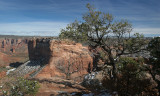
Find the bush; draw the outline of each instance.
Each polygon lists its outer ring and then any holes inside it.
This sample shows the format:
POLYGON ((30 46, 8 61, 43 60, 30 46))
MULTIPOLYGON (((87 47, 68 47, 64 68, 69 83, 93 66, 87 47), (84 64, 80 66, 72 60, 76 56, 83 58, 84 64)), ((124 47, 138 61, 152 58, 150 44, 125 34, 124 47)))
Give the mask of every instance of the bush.
POLYGON ((39 82, 25 79, 23 78, 18 78, 18 80, 9 84, 10 85, 10 89, 9 89, 6 91, 2 90, 4 91, 3 94, 5 96, 18 96, 31 95, 35 95, 38 91, 40 87, 39 82))
POLYGON ((157 96, 157 91, 155 89, 154 82, 151 82, 151 80, 146 78, 145 72, 143 71, 143 67, 140 63, 139 60, 135 60, 132 58, 120 58, 119 62, 117 64, 118 71, 116 75, 118 75, 115 77, 117 77, 115 81, 110 78, 107 76, 104 77, 102 81, 102 84, 104 87, 112 92, 116 91, 121 96, 133 96, 137 95, 148 96, 157 96))

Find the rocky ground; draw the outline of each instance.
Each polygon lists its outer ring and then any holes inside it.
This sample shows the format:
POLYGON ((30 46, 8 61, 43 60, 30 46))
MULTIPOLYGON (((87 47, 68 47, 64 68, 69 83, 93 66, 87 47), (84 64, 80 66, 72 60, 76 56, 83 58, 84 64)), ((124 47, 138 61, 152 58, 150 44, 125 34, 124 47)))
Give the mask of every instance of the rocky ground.
POLYGON ((59 78, 52 78, 48 79, 43 79, 37 80, 40 82, 41 86, 40 91, 39 89, 38 95, 43 96, 47 96, 48 94, 48 96, 52 94, 56 95, 62 93, 76 93, 74 92, 79 93, 77 92, 82 93, 89 93, 90 91, 83 87, 77 82, 75 82, 72 80, 67 80, 59 78))

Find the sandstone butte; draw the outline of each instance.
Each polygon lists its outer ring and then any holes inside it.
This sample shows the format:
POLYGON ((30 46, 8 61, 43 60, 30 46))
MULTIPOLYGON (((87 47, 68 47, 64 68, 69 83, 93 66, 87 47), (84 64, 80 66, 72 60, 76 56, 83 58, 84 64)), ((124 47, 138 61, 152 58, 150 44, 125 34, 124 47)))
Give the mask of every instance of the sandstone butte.
POLYGON ((89 53, 88 47, 82 46, 82 44, 69 41, 63 41, 47 39, 33 39, 28 42, 28 46, 29 58, 31 61, 34 60, 41 60, 45 61, 45 67, 37 74, 35 78, 39 78, 43 79, 55 77, 68 78, 74 80, 82 80, 84 75, 92 71, 93 67, 93 56, 92 58, 90 51, 89 53))

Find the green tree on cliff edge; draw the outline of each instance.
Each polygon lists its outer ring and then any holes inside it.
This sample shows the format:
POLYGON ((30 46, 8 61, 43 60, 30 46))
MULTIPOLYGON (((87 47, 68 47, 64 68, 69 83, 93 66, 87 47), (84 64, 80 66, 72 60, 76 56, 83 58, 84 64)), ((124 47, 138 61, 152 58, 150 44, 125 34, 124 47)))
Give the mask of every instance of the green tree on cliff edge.
POLYGON ((159 92, 159 96, 160 96, 160 79, 159 81, 157 77, 156 79, 156 75, 159 76, 160 76, 160 37, 155 37, 157 38, 152 39, 148 45, 148 50, 150 51, 152 58, 150 58, 151 63, 150 61, 150 63, 152 67, 150 68, 148 68, 150 73, 152 76, 153 80, 157 82, 157 88, 159 92))
POLYGON ((130 35, 132 30, 132 26, 127 20, 113 21, 113 17, 111 14, 102 12, 100 11, 96 11, 94 7, 89 4, 87 4, 88 12, 85 14, 84 14, 82 18, 83 18, 84 22, 80 23, 77 21, 74 22, 70 24, 64 29, 62 29, 60 35, 59 33, 59 38, 64 39, 69 39, 74 40, 78 42, 88 41, 89 45, 93 47, 94 48, 98 47, 102 48, 105 54, 108 55, 109 61, 108 63, 113 66, 113 79, 117 78, 116 77, 116 69, 117 69, 115 65, 117 61, 117 58, 121 56, 121 55, 135 53, 140 52, 143 45, 145 45, 143 38, 143 35, 141 35, 137 33, 132 36, 132 39, 130 35), (113 50, 117 52, 116 56, 113 56, 112 52, 113 50))

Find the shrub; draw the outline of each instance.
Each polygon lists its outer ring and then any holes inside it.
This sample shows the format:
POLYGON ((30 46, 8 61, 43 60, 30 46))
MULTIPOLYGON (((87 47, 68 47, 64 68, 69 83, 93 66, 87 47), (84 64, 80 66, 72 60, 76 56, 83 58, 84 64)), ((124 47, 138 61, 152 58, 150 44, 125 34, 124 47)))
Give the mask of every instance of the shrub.
POLYGON ((135 60, 132 58, 120 58, 119 62, 117 64, 118 71, 116 75, 117 75, 116 81, 114 81, 110 78, 107 76, 104 77, 102 81, 102 84, 104 87, 112 92, 116 91, 121 96, 130 96, 141 95, 146 96, 144 95, 153 96, 157 96, 157 91, 155 89, 154 82, 151 82, 151 80, 146 78, 146 72, 143 71, 143 67, 140 63, 139 60, 135 60))
POLYGON ((7 96, 18 96, 31 95, 35 95, 38 91, 40 87, 39 82, 25 79, 23 78, 17 78, 19 79, 11 83, 9 83, 10 87, 11 88, 7 90, 3 90, 4 92, 4 94, 2 95, 7 96))

